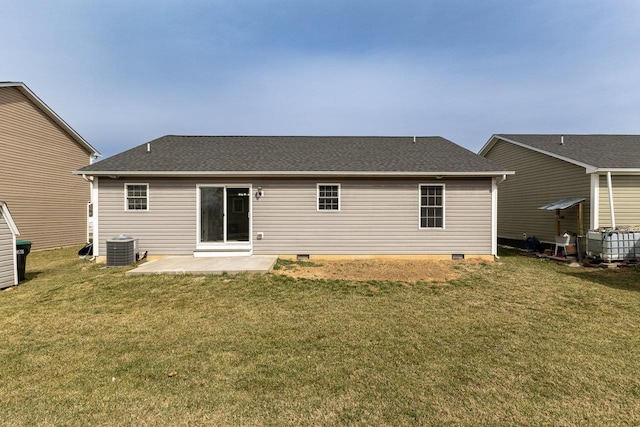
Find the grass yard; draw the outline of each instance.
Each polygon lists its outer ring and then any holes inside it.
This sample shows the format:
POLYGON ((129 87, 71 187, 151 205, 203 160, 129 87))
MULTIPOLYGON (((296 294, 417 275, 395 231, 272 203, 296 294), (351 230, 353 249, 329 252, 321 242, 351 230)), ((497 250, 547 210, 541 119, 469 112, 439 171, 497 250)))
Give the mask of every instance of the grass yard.
POLYGON ((75 257, 76 248, 30 253, 27 262, 27 281, 12 290, 0 292, 0 424, 4 426, 117 425, 278 425, 468 425, 640 425, 640 269, 575 269, 545 261, 505 253, 499 263, 457 263, 458 277, 444 282, 406 283, 300 279, 279 275, 253 276, 124 276, 125 269, 91 264, 75 257))

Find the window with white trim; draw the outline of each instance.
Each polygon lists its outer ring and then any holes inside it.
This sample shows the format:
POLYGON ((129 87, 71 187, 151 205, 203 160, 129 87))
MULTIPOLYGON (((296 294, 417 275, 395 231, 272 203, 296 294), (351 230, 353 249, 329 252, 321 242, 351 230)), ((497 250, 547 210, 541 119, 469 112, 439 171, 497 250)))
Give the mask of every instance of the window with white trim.
POLYGON ((148 184, 125 184, 125 210, 148 210, 148 184))
POLYGON ((420 224, 419 228, 444 228, 444 187, 443 183, 438 185, 420 185, 420 224))
POLYGON ((340 211, 340 184, 317 184, 317 211, 340 211))

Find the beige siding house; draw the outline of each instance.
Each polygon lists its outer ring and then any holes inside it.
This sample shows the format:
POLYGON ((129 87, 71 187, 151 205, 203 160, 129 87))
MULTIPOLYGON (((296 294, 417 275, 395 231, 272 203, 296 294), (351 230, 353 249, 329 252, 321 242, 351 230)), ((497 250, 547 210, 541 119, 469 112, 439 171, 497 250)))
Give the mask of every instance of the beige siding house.
POLYGON ((71 173, 86 164, 99 153, 43 102, 24 83, 0 82, 0 199, 5 201, 11 206, 13 217, 24 239, 32 241, 34 250, 84 243, 87 238, 87 203, 91 201, 90 183, 71 173))
MULTIPOLYGON (((479 153, 483 157, 493 160, 516 173, 501 184, 498 205, 498 237, 506 243, 514 243, 523 240, 523 233, 534 235, 544 242, 553 243, 556 235, 556 212, 537 208, 561 199, 584 199, 582 229, 583 233, 597 228, 625 225, 640 225, 640 136, 630 135, 530 135, 498 134, 492 136, 479 153)), ((560 211, 561 230, 576 234, 579 230, 578 222, 579 206, 574 206, 560 211)))
POLYGON ((496 221, 497 184, 509 172, 494 163, 439 137, 404 138, 400 137, 206 137, 166 136, 81 169, 75 173, 91 176, 94 184, 94 256, 105 256, 107 239, 123 234, 139 239, 139 249, 153 255, 190 255, 199 256, 267 254, 286 255, 431 255, 443 257, 459 254, 468 257, 490 257, 496 253, 496 221))
POLYGON ((0 289, 16 285, 18 284, 17 258, 16 253, 16 237, 19 233, 7 206, 3 201, 0 201, 0 289))

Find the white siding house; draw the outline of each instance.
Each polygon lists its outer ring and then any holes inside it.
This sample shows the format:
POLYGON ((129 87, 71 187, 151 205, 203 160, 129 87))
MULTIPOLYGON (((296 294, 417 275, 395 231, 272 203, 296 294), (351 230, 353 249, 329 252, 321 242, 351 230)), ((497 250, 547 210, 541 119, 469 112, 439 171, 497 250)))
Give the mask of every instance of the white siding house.
POLYGON ((179 255, 209 256, 235 254, 316 255, 430 255, 444 257, 459 254, 471 257, 492 257, 496 252, 496 228, 497 184, 508 172, 491 162, 440 137, 407 138, 345 137, 186 137, 166 136, 75 172, 91 176, 94 183, 94 255, 105 256, 107 239, 123 234, 138 238, 140 249, 152 255, 179 255))
POLYGON ((0 289, 16 285, 18 284, 17 260, 16 249, 16 237, 19 233, 7 206, 4 202, 0 201, 0 289))

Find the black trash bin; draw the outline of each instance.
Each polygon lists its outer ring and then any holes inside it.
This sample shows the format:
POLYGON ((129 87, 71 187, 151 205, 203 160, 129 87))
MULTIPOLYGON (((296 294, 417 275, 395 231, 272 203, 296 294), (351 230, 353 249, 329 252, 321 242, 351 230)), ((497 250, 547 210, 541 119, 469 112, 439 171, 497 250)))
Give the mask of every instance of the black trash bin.
POLYGON ((26 267, 26 260, 27 256, 30 252, 32 242, 25 240, 17 240, 16 243, 17 265, 18 273, 18 282, 24 281, 25 277, 26 267))

